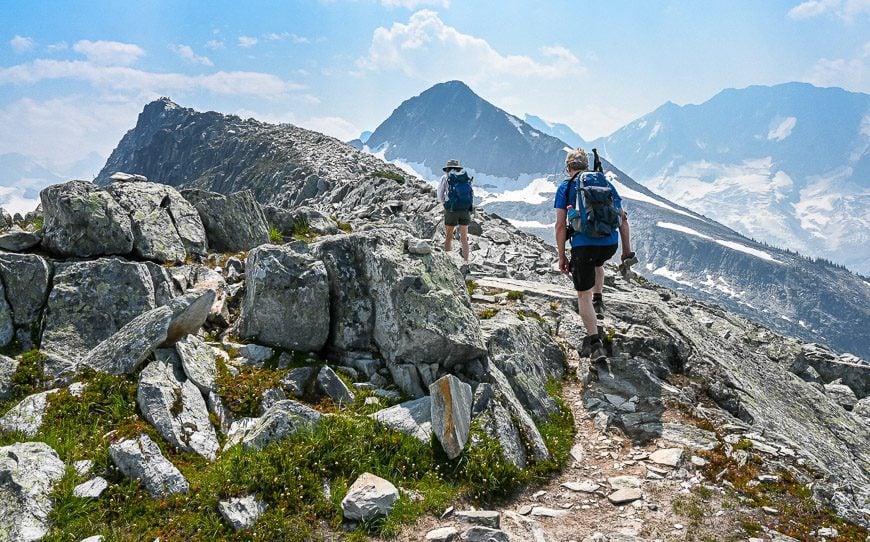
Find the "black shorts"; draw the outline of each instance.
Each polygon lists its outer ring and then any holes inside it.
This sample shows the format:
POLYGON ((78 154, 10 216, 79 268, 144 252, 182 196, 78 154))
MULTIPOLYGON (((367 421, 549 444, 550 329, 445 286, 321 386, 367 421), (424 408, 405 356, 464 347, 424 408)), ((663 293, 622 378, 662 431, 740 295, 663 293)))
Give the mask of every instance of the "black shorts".
POLYGON ((586 246, 572 247, 571 252, 570 266, 571 274, 575 290, 579 292, 591 289, 595 283, 595 268, 602 265, 614 255, 619 245, 607 245, 605 246, 586 246))
POLYGON ((471 211, 445 211, 444 225, 449 226, 468 226, 471 221, 471 211))

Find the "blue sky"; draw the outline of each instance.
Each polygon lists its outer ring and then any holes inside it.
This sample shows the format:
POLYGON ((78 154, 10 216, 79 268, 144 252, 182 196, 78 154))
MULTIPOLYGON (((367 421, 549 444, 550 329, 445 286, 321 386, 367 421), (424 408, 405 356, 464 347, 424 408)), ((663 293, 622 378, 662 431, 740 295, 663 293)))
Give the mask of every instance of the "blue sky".
POLYGON ((381 0, 189 1, 87 2, 10 0, 0 9, 0 155, 17 151, 59 168, 95 151, 105 159, 148 101, 167 95, 182 106, 232 113, 272 122, 290 122, 347 140, 376 127, 402 102, 438 82, 462 79, 483 97, 517 116, 529 113, 567 124, 587 139, 605 135, 666 102, 702 103, 723 89, 797 81, 870 93, 870 0, 729 0, 569 1, 381 0))

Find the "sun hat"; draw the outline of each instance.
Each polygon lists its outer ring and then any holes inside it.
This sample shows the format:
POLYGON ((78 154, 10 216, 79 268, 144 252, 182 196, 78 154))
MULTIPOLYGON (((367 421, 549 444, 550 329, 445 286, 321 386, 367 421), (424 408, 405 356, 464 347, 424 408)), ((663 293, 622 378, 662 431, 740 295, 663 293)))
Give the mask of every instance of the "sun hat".
POLYGON ((451 159, 447 161, 447 164, 441 169, 446 172, 451 169, 462 169, 462 167, 459 161, 454 159, 451 159))

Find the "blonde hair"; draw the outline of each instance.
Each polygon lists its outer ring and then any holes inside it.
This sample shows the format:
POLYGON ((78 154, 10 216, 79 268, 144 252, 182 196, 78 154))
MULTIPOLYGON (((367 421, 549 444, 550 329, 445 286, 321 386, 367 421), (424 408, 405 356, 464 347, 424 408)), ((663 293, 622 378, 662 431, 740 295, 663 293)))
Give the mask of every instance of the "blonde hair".
POLYGON ((578 147, 578 148, 569 152, 566 158, 566 165, 569 169, 582 171, 588 169, 588 157, 586 151, 578 147))

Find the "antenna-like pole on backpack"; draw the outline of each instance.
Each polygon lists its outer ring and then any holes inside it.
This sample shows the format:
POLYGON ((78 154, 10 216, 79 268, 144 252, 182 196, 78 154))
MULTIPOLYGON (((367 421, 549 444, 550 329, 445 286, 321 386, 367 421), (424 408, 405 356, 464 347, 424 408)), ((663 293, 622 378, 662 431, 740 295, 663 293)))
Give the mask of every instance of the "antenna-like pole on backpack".
POLYGON ((594 157, 593 167, 593 171, 599 172, 603 173, 603 169, 601 161, 598 154, 597 149, 593 148, 592 150, 594 157))

